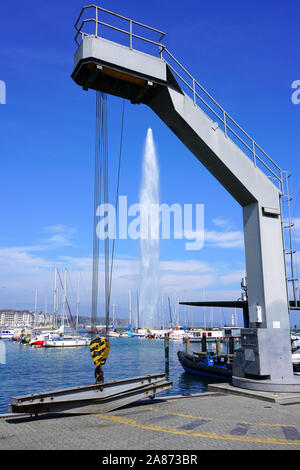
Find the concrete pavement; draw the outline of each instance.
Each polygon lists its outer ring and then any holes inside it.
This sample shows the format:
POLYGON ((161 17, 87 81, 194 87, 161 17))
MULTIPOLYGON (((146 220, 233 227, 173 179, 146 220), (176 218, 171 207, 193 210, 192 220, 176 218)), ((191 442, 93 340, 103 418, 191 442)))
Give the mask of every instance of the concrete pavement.
POLYGON ((141 450, 170 450, 237 449, 300 449, 300 404, 282 405, 278 403, 220 392, 210 392, 187 397, 163 398, 137 402, 133 405, 104 414, 99 413, 91 415, 71 415, 63 414, 41 415, 36 421, 27 416, 8 416, 0 418, 0 449, 54 449, 141 450))

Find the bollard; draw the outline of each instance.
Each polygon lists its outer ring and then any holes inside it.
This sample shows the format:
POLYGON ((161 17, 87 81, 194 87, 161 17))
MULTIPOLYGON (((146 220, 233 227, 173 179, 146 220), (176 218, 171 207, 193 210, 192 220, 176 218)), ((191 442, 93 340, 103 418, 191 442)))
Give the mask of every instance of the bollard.
POLYGON ((168 382, 170 378, 169 375, 169 363, 167 360, 165 363, 165 373, 166 379, 168 382))
POLYGON ((218 338, 216 341, 216 352, 217 358, 219 358, 221 354, 221 346, 220 341, 218 338))
POLYGON ((202 352, 207 352, 207 345, 206 336, 202 336, 202 342, 201 340, 202 346, 202 352))
POLYGON ((189 354, 190 354, 190 339, 188 336, 186 339, 186 353, 189 354))
POLYGON ((168 363, 169 361, 169 333, 166 333, 165 336, 164 346, 165 350, 165 362, 168 363))
POLYGON ((234 337, 230 337, 229 340, 229 354, 234 354, 234 337))

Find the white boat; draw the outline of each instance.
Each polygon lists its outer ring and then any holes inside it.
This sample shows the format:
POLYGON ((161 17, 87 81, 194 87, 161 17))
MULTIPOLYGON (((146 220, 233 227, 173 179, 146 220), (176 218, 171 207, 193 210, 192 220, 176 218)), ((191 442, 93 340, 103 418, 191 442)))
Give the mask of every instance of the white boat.
POLYGON ((138 329, 135 331, 128 331, 127 334, 128 337, 134 337, 145 338, 149 333, 147 329, 141 328, 142 329, 138 329))
POLYGON ((107 335, 110 337, 125 337, 127 338, 128 336, 126 332, 125 332, 109 331, 107 335))
POLYGON ((15 333, 15 329, 8 328, 4 328, 0 330, 0 339, 11 339, 13 338, 15 333))
POLYGON ((47 334, 36 334, 30 339, 28 344, 32 346, 42 346, 44 343, 45 339, 48 339, 49 337, 49 333, 47 334))
POLYGON ((47 338, 45 338, 42 346, 46 348, 51 347, 71 347, 86 346, 90 346, 91 338, 74 333, 65 333, 64 324, 56 332, 52 334, 47 338))
POLYGON ((91 339, 86 337, 78 336, 60 336, 58 337, 54 337, 51 339, 46 339, 44 342, 43 347, 47 348, 48 347, 74 347, 85 346, 89 346, 90 344, 91 339))
POLYGON ((205 337, 207 341, 213 341, 217 339, 222 339, 223 335, 223 334, 222 330, 217 329, 213 329, 211 330, 195 330, 189 331, 187 334, 188 339, 189 337, 190 342, 200 342, 205 337))
POLYGON ((201 342, 202 340, 202 331, 192 331, 188 332, 188 335, 187 335, 191 343, 192 342, 201 342))
POLYGON ((296 349, 293 353, 292 351, 292 360, 293 364, 300 364, 300 348, 296 349))
POLYGON ((41 331, 39 330, 35 331, 30 340, 29 341, 29 345, 34 346, 43 346, 45 341, 45 340, 49 340, 53 338, 53 337, 57 337, 64 332, 64 328, 63 326, 56 330, 52 329, 50 329, 41 331))
POLYGON ((300 346, 300 338, 299 334, 291 334, 292 347, 295 348, 299 348, 300 346))
POLYGON ((106 334, 110 337, 120 337, 120 333, 119 333, 115 331, 110 331, 106 334))
POLYGON ((169 335, 169 339, 173 341, 177 341, 182 342, 187 338, 187 334, 186 330, 180 329, 174 329, 176 330, 172 330, 169 335))
POLYGON ((173 331, 170 329, 159 329, 161 330, 156 329, 152 329, 150 333, 150 335, 153 335, 155 339, 164 339, 166 335, 171 333, 173 331))
POLYGON ((292 360, 293 368, 294 372, 300 373, 300 348, 295 349, 297 350, 292 350, 292 360))

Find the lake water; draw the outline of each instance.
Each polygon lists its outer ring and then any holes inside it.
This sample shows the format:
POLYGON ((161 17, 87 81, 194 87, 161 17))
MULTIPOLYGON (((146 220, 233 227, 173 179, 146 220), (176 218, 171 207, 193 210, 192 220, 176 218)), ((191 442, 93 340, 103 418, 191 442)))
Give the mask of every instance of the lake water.
MULTIPOLYGON (((5 347, 5 362, 0 357, 0 413, 7 413, 7 407, 11 397, 75 386, 85 385, 94 383, 94 365, 88 347, 66 348, 37 348, 4 339, 1 343, 3 353, 3 342, 5 347)), ((167 371, 165 364, 164 340, 152 340, 141 338, 110 338, 111 348, 104 370, 105 381, 139 376, 156 373, 166 373, 167 379, 173 382, 173 388, 162 393, 162 395, 176 395, 186 393, 197 393, 207 391, 207 384, 211 382, 185 373, 177 358, 177 350, 185 350, 185 343, 169 341, 169 367, 167 371)), ((201 343, 191 343, 191 350, 200 351, 201 343)))

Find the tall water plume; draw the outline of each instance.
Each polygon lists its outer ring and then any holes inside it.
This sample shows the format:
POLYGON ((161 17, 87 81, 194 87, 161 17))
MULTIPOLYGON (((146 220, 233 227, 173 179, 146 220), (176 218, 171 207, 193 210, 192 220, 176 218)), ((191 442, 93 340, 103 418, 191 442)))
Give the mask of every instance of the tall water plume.
POLYGON ((142 181, 140 193, 141 223, 141 236, 140 240, 141 262, 140 310, 140 325, 143 327, 153 327, 158 326, 158 314, 157 314, 159 291, 159 213, 152 208, 158 208, 159 204, 159 172, 152 130, 148 128, 143 158, 142 173, 142 181))

